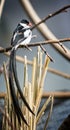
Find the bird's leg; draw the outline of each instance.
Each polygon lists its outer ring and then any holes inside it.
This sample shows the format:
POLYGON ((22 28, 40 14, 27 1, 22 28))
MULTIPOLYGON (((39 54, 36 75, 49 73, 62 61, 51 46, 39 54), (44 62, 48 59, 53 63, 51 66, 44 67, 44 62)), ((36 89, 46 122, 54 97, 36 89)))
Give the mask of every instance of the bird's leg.
POLYGON ((26 45, 24 45, 25 47, 26 48, 30 51, 32 51, 32 49, 26 45))

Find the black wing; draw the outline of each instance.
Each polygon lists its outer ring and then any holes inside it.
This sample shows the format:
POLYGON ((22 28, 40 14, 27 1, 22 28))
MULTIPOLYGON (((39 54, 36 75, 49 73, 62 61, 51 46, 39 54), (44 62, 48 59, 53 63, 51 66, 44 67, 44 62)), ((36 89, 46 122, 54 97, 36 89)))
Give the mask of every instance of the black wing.
POLYGON ((20 43, 18 41, 23 38, 24 38, 24 33, 25 29, 23 27, 23 25, 22 27, 19 23, 18 25, 14 32, 13 31, 13 35, 11 41, 11 45, 14 46, 18 43, 20 43))

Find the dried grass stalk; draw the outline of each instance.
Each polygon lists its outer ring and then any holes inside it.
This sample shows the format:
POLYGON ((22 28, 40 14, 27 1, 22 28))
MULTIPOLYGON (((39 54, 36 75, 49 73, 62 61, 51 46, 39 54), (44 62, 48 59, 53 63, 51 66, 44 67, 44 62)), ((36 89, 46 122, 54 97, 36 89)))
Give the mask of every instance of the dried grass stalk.
POLYGON ((51 96, 49 96, 49 97, 46 101, 38 114, 36 120, 37 125, 44 112, 47 106, 51 100, 51 96))
MULTIPOLYGON (((19 100, 20 106, 22 110, 24 116, 29 125, 29 128, 21 119, 21 126, 19 125, 18 120, 15 114, 11 98, 9 87, 8 75, 6 66, 4 63, 4 75, 6 83, 7 95, 6 93, 5 104, 5 115, 7 114, 9 117, 12 125, 11 126, 13 127, 10 127, 8 122, 4 116, 3 121, 3 125, 5 125, 6 130, 23 130, 21 129, 28 130, 36 130, 37 122, 40 118, 42 115, 42 113, 45 109, 47 105, 50 101, 51 100, 49 96, 49 98, 44 105, 42 109, 39 113, 40 114, 37 114, 40 104, 43 92, 44 81, 45 79, 46 73, 48 69, 48 65, 50 60, 48 57, 45 57, 45 61, 43 66, 42 62, 43 54, 39 46, 38 48, 38 53, 36 57, 35 56, 32 62, 31 60, 32 66, 32 78, 30 83, 28 80, 28 61, 26 55, 24 58, 24 76, 23 93, 24 95, 31 108, 35 114, 35 116, 31 114, 25 105, 20 98, 18 93, 16 90, 17 97, 19 100)), ((4 130, 4 128, 2 129, 4 130)))
POLYGON ((36 100, 36 113, 37 113, 41 100, 43 91, 43 87, 46 74, 48 67, 48 66, 50 59, 47 57, 45 57, 45 62, 43 68, 40 82, 39 91, 39 92, 38 96, 36 100))

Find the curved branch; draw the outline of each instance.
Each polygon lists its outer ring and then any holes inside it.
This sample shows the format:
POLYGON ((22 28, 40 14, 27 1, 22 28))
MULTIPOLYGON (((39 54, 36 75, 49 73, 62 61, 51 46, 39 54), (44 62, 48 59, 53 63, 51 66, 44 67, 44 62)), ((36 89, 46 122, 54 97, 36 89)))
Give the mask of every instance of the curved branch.
MULTIPOLYGON (((27 44, 28 47, 41 46, 41 45, 54 44, 52 43, 56 44, 60 42, 69 42, 70 40, 70 38, 63 38, 65 39, 53 40, 48 40, 34 43, 27 44)), ((11 45, 10 47, 5 48, 5 49, 1 47, 0 48, 0 53, 5 53, 12 49, 11 45)), ((70 59, 70 53, 67 54, 67 49, 65 54, 69 55, 68 56, 69 61, 70 59)), ((27 47, 24 45, 23 46, 19 46, 20 48, 23 47, 27 47)))
POLYGON ((36 28, 36 27, 44 22, 49 19, 61 13, 66 12, 68 11, 66 9, 70 8, 70 5, 66 5, 68 6, 65 6, 62 8, 53 13, 48 15, 48 16, 44 18, 39 22, 34 25, 33 25, 32 29, 36 28))
MULTIPOLYGON (((26 0, 20 0, 21 4, 22 2, 23 9, 24 7, 28 15, 32 20, 35 24, 40 22, 42 20, 40 18, 35 11, 32 6, 30 2, 29 1, 29 0, 24 1, 26 0)), ((44 37, 45 38, 47 39, 58 40, 55 36, 49 29, 47 26, 48 25, 46 25, 43 23, 41 24, 37 27, 38 29, 44 37)), ((53 42, 53 46, 65 57, 70 60, 70 50, 64 46, 64 47, 67 52, 66 54, 62 47, 58 44, 54 44, 53 42)), ((70 5, 69 6, 70 8, 70 5)))
POLYGON ((5 4, 5 0, 1 0, 0 5, 0 20, 2 15, 4 4, 5 4))

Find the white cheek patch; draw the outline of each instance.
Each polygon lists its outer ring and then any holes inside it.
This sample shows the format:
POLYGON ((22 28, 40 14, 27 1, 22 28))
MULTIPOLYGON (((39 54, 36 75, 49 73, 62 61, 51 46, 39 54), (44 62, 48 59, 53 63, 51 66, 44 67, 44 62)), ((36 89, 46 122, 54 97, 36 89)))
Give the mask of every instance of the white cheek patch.
POLYGON ((20 23, 21 26, 25 27, 25 24, 24 23, 20 23))
POLYGON ((28 27, 26 24, 22 23, 19 24, 24 28, 28 27))

